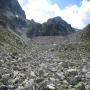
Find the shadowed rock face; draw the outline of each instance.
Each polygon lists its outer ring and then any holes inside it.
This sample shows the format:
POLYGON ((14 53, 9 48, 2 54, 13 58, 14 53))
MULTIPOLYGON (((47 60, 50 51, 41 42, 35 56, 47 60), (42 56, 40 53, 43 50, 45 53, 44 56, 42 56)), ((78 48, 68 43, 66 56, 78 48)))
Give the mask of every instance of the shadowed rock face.
POLYGON ((0 0, 0 12, 1 10, 5 12, 6 11, 8 11, 14 14, 15 15, 21 16, 21 17, 25 18, 25 14, 18 2, 17 0, 0 0))

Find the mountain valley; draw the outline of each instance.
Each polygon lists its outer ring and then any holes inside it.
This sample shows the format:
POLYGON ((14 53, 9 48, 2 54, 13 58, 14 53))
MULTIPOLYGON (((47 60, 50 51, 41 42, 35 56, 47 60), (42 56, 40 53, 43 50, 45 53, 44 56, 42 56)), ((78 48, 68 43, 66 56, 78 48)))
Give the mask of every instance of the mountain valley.
POLYGON ((90 90, 90 24, 81 30, 76 31, 74 28, 60 17, 55 17, 50 19, 46 22, 42 24, 38 23, 33 20, 27 20, 24 12, 19 4, 17 0, 7 0, 7 3, 5 0, 1 0, 0 3, 0 90, 90 90))

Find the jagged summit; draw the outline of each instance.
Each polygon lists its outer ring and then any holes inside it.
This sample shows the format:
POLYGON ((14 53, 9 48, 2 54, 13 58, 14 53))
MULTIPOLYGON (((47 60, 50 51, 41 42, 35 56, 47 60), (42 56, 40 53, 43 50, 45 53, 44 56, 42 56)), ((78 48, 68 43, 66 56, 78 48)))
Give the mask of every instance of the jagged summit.
POLYGON ((48 21, 52 20, 58 22, 63 19, 59 16, 56 17, 48 19, 48 21))
MULTIPOLYGON (((63 27, 66 26, 67 23, 67 27, 68 26, 72 28, 70 24, 69 24, 59 16, 56 17, 48 19, 47 23, 48 22, 55 22, 57 24, 61 24, 63 27)), ((73 29, 73 31, 74 31, 74 30, 73 29)))

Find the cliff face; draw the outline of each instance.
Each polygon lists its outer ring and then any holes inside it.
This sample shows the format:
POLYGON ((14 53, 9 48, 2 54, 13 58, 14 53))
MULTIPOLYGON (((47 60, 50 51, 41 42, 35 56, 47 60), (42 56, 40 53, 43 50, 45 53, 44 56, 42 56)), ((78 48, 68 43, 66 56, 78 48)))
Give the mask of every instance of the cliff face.
POLYGON ((25 18, 25 14, 18 2, 17 0, 0 0, 0 12, 3 13, 7 14, 9 16, 14 16, 12 15, 19 16, 25 18))

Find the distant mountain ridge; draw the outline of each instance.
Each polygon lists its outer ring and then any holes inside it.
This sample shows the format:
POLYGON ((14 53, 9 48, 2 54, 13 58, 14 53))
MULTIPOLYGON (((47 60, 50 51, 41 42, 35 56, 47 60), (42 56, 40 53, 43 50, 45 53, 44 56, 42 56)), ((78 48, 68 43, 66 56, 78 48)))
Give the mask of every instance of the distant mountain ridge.
POLYGON ((70 26, 72 25, 69 24, 60 17, 58 16, 53 18, 46 20, 48 21, 42 24, 38 23, 37 23, 32 20, 30 23, 28 32, 27 33, 28 38, 29 37, 42 36, 65 36, 74 32, 75 32, 75 29, 70 26))
MULTIPOLYGON (((26 33, 26 37, 30 37, 43 36, 64 36, 72 33, 76 31, 71 27, 71 25, 66 22, 60 17, 58 16, 54 18, 48 19, 48 21, 42 24, 34 22, 33 20, 27 20, 25 14, 25 13, 18 2, 18 0, 1 0, 0 3, 0 14, 1 12, 0 16, 2 19, 2 16, 5 20, 4 25, 5 23, 7 27, 8 26, 13 30, 19 34, 22 35, 24 30, 25 33, 26 31, 25 35, 26 33)), ((0 19, 0 21, 4 21, 2 20, 0 19)))

